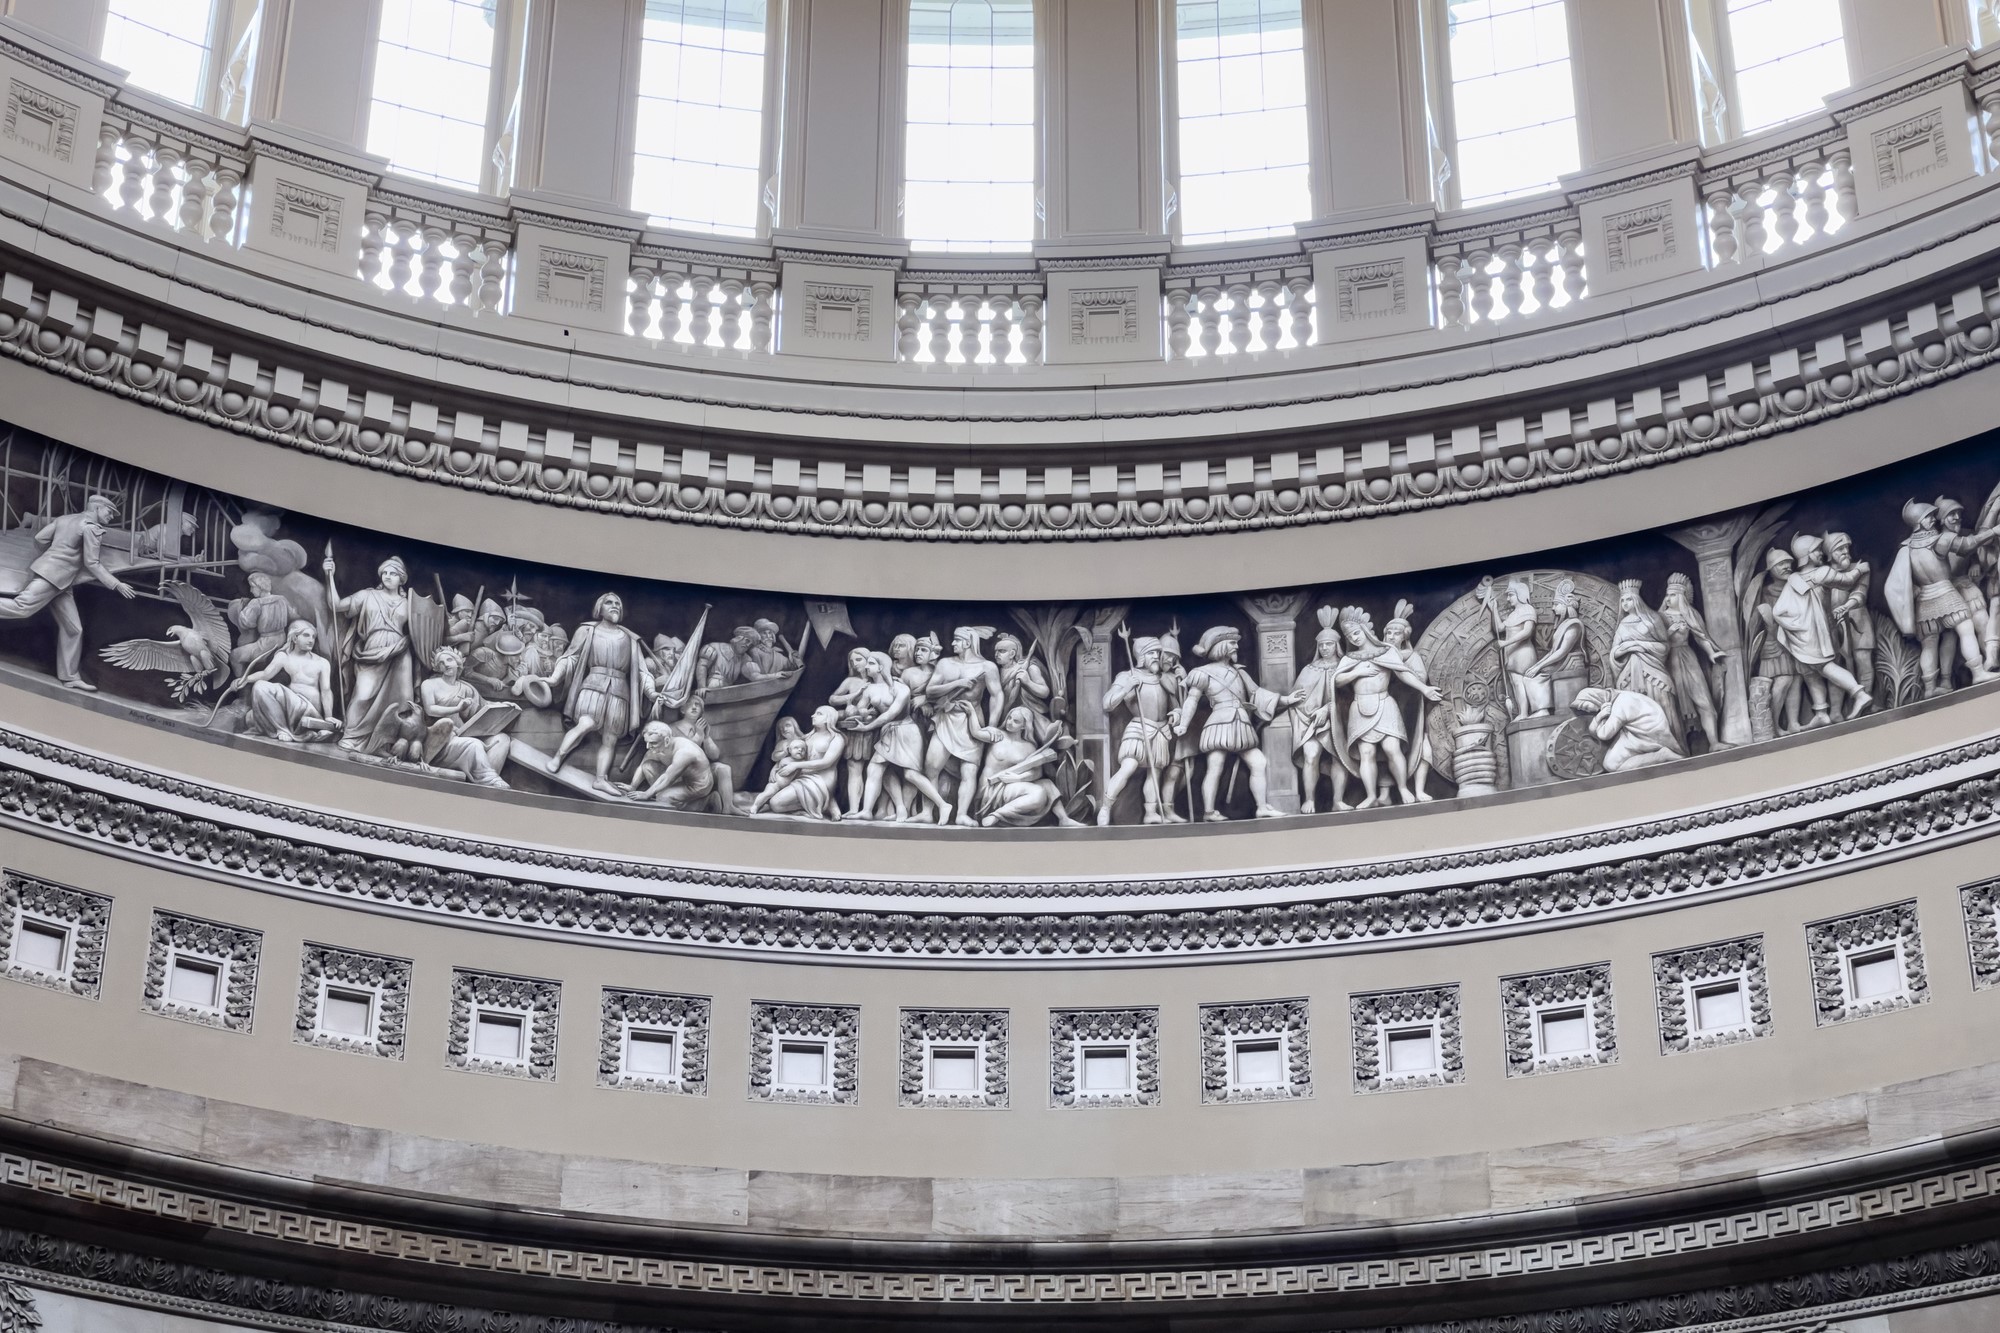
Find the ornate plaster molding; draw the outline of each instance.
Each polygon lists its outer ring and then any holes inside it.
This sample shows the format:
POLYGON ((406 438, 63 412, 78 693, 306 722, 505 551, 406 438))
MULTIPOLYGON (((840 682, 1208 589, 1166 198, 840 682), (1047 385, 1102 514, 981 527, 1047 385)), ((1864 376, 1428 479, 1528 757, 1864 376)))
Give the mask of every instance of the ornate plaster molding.
POLYGON ((855 1105, 859 1099, 859 1044, 861 1013, 859 1006, 754 1001, 751 1006, 749 1096, 752 1100, 825 1105, 855 1105), (809 1082, 788 1082, 784 1058, 787 1040, 819 1047, 819 1076, 809 1082))
POLYGON ((1364 1093, 1458 1084, 1464 1079, 1460 987, 1454 984, 1351 995, 1350 1010, 1354 1091, 1364 1093), (1429 1071, 1401 1072, 1389 1069, 1388 1048, 1391 1034, 1397 1030, 1430 1027, 1435 1063, 1429 1071))
POLYGON ((91 1000, 99 998, 112 899, 108 896, 9 871, 0 874, 0 976, 57 990, 91 1000), (13 956, 13 949, 25 924, 33 922, 45 923, 65 932, 63 966, 53 974, 13 956))
POLYGON ((1203 1004, 1200 1009, 1202 1100, 1204 1104, 1234 1103, 1307 1098, 1313 1094, 1309 1003, 1304 998, 1241 1003, 1203 1004), (1275 1043, 1280 1077, 1276 1082, 1252 1083, 1243 1079, 1236 1065, 1239 1044, 1247 1040, 1275 1043))
POLYGON ((1975 990, 2000 985, 2000 880, 1987 880, 1962 887, 1961 898, 1975 990))
POLYGON ((1006 1109, 1010 1104, 1009 1011, 1002 1009, 905 1008, 900 1014, 899 1081, 899 1104, 904 1106, 1006 1109), (934 1049, 941 1047, 970 1053, 972 1078, 967 1088, 936 1087, 931 1075, 934 1049))
POLYGON ((1915 899, 1810 924, 1806 931, 1815 1002, 1815 1025, 1825 1026, 1927 1003, 1930 997, 1915 899), (1901 984, 1880 993, 1870 993, 1862 986, 1857 964, 1865 958, 1884 954, 1901 984))
POLYGON ((1653 964, 1660 1043, 1663 1055, 1708 1048, 1769 1036, 1772 1029, 1768 979, 1762 936, 1749 937, 1655 954, 1653 964), (1708 1031, 1697 1023, 1698 989, 1706 983, 1726 984, 1736 982, 1744 1017, 1743 1025, 1708 1031))
POLYGON ((1501 997, 1508 1077, 1521 1077, 1617 1063, 1619 1055, 1616 1018, 1609 962, 1502 978, 1501 997), (1573 1048, 1558 1047, 1549 1038, 1549 1029, 1570 1014, 1582 1040, 1573 1048))
POLYGON ((602 992, 597 1085, 696 1096, 707 1095, 711 1002, 710 998, 607 987, 602 992), (670 1042, 674 1065, 670 1071, 637 1069, 629 1055, 635 1032, 670 1042))
MULTIPOLYGON (((367 369, 301 356, 298 365, 189 322, 169 308, 103 305, 16 257, 0 294, 0 355, 207 425, 388 473, 551 504, 696 524, 789 533, 955 541, 1068 541, 1289 527, 1423 509, 1543 489, 1701 455, 1857 410, 1988 365, 2000 354, 1990 314, 1997 271, 1855 309, 1834 335, 1820 322, 1794 332, 1786 346, 1717 346, 1696 373, 1563 390, 1440 417, 1368 422, 1323 433, 1315 448, 1279 447, 1189 461, 1183 451, 1095 466, 957 466, 785 456, 747 437, 738 450, 667 443, 641 423, 612 421, 587 426, 526 407, 495 413, 490 401, 451 401, 452 390, 369 383, 367 369)), ((1365 391, 1275 395, 1261 406, 1310 406, 1365 391)), ((1863 273, 1943 245, 1957 236, 1928 238, 1905 254, 1857 265, 1863 273)), ((969 415, 883 414, 900 421, 970 419, 969 415)), ((1155 414, 1096 410, 1091 418, 1155 414)), ((482 366, 532 380, 534 372, 482 366)), ((98 252, 144 272, 125 255, 98 252)), ((1746 286, 1743 310, 1759 303, 1746 286)))
MULTIPOLYGON (((2000 1164, 1956 1163, 1877 1183, 1834 1185, 1815 1195, 1718 1206, 1691 1225, 1686 1215, 1610 1224, 1581 1237, 1563 1228, 1464 1241, 1415 1244, 1391 1252, 1242 1261, 1186 1256, 1157 1267, 1140 1258, 1116 1271, 1092 1271, 1056 1261, 1014 1269, 1004 1257, 985 1263, 866 1265, 779 1257, 751 1264, 604 1248, 596 1236, 579 1245, 562 1238, 466 1235, 397 1222, 357 1225, 349 1215, 281 1201, 241 1198, 54 1161, 30 1151, 0 1151, 0 1185, 95 1210, 100 1226, 190 1226, 228 1246, 246 1242, 280 1248, 314 1272, 385 1260, 407 1265, 405 1279, 539 1278, 559 1283, 571 1293, 620 1300, 763 1296, 862 1307, 922 1303, 995 1307, 1027 1304, 1081 1309, 1174 1308, 1227 1296, 1479 1298, 1491 1282, 1524 1275, 1616 1281, 1617 1269, 1635 1259, 1673 1255, 1690 1268, 1714 1270, 1751 1257, 1765 1243, 1816 1233, 1828 1246, 1898 1222, 1957 1207, 1989 1207, 2000 1192, 2000 1164)), ((1706 1303, 1700 1293, 1679 1293, 1637 1320, 1643 1302, 1620 1302, 1625 1323, 1571 1322, 1454 1324, 1451 1328, 1607 1329, 1761 1327, 1732 1321, 1867 1298, 1931 1283, 1883 1281, 1822 1286, 1812 1277, 1794 1277, 1788 1296, 1706 1303)), ((171 1265, 129 1266, 98 1250, 94 1267, 64 1262, 65 1243, 0 1229, 0 1262, 105 1280, 118 1273, 139 1289, 173 1290, 171 1265)), ((1941 1281, 2000 1276, 2000 1239, 1969 1268, 1961 1258, 1941 1281)), ((326 1317, 316 1311, 271 1302, 269 1278, 244 1278, 274 1313, 326 1317)), ((223 1280, 202 1294, 210 1298, 242 1288, 223 1280)), ((386 1329, 455 1327, 390 1320, 386 1329)))
POLYGON ((240 1033, 250 1033, 254 1018, 256 987, 261 953, 262 933, 252 929, 218 923, 155 908, 152 915, 143 991, 143 1007, 159 1016, 240 1033), (212 1003, 197 1002, 177 993, 173 985, 175 969, 188 964, 214 972, 212 1003))
POLYGON ((302 946, 294 1038, 298 1043, 398 1060, 404 1058, 406 1028, 413 968, 408 960, 308 942, 302 946), (349 1035, 329 1028, 323 1021, 328 984, 368 996, 367 1030, 349 1035))
POLYGON ((555 1079, 561 988, 560 982, 515 977, 465 968, 453 968, 446 1055, 448 1065, 461 1070, 542 1081, 555 1079), (517 1036, 514 1050, 502 1053, 482 1048, 477 1038, 481 1020, 510 1022, 517 1036))
POLYGON ((1159 1011, 1153 1007, 1058 1009, 1050 1010, 1050 1105, 1057 1107, 1153 1106, 1160 1103, 1158 1035, 1159 1011), (1086 1075, 1093 1050, 1100 1050, 1124 1061, 1124 1082, 1117 1087, 1093 1086, 1086 1075))
POLYGON ((1079 882, 870 880, 614 860, 461 838, 345 817, 163 775, 12 732, 0 731, 0 825, 234 883, 459 924, 681 950, 771 956, 867 958, 888 964, 977 960, 1043 966, 1055 961, 1121 962, 1365 951, 1400 943, 1534 929, 1798 883, 1983 837, 2000 815, 2000 735, 1841 779, 1729 806, 1567 837, 1398 860, 1166 879, 1079 882), (1077 894, 1138 899, 1130 911, 1052 911, 1047 899, 1077 894), (741 901, 743 893, 786 893, 789 906, 741 901), (946 911, 929 905, 964 889, 965 908, 946 911))

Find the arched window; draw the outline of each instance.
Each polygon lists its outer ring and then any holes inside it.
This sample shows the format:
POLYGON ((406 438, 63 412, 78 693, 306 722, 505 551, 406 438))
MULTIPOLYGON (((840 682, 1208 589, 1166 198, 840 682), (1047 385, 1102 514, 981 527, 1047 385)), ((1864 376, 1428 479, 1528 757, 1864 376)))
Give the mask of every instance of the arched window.
POLYGON ((1033 0, 912 0, 909 19, 903 231, 915 249, 964 252, 1026 251, 1036 236, 1036 139, 1033 0))
POLYGON ((1736 135, 1751 134, 1789 120, 1823 110, 1825 97, 1850 83, 1838 0, 1725 0, 1733 89, 1731 127, 1736 135))
POLYGON ((1286 234, 1312 214, 1301 10, 1299 0, 1177 0, 1176 21, 1179 186, 1177 210, 1181 240, 1192 243, 1286 234))
POLYGON ((397 172, 471 190, 481 189, 491 148, 492 82, 499 0, 382 0, 382 13, 366 150, 385 157, 397 172))
POLYGON ((106 15, 102 59, 128 71, 130 84, 192 107, 205 107, 209 99, 212 48, 222 35, 216 32, 217 14, 213 0, 110 0, 106 15))
POLYGON ((745 236, 756 235, 762 166, 762 109, 764 100, 766 0, 647 0, 644 19, 632 205, 662 225, 745 236))
POLYGON ((1448 44, 1457 204, 1465 207, 1554 189, 1560 176, 1579 168, 1574 89, 1571 72, 1565 0, 1447 0, 1448 44))

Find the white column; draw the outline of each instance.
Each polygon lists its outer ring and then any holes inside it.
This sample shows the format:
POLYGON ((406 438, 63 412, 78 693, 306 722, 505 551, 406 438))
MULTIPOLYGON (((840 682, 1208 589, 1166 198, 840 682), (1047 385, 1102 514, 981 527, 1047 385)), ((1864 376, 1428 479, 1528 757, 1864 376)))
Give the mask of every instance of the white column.
POLYGON ((1419 5, 1427 0, 1304 0, 1303 11, 1313 203, 1316 217, 1430 201, 1419 5))
POLYGON ((789 233, 862 242, 899 240, 907 45, 907 0, 786 0, 783 51, 785 102, 780 133, 778 226, 789 233))
POLYGON ((380 0, 355 0, 331 5, 323 0, 265 0, 251 103, 253 118, 277 123, 356 150, 365 146, 379 32, 380 0))
POLYGON ((1693 78, 1688 62, 1684 12, 1675 0, 1570 0, 1566 6, 1572 45, 1572 70, 1576 90, 1580 162, 1583 170, 1639 156, 1697 135, 1690 113, 1693 78))
POLYGON ((1058 246, 1107 246, 1165 240, 1161 77, 1164 61, 1172 57, 1162 48, 1162 0, 1048 0, 1039 13, 1038 46, 1045 55, 1046 83, 1043 180, 1046 241, 1058 246))
POLYGON ((98 57, 102 49, 108 0, 9 0, 5 7, 7 16, 35 29, 42 35, 63 43, 88 56, 98 57))
POLYGON ((1946 4, 1964 8, 1963 0, 1841 0, 1845 44, 1852 84, 1866 84, 1903 65, 1934 52, 1954 40, 1958 24, 1947 25, 1946 4))
POLYGON ((514 187, 622 209, 629 205, 644 0, 543 0, 530 6, 523 62, 514 187))

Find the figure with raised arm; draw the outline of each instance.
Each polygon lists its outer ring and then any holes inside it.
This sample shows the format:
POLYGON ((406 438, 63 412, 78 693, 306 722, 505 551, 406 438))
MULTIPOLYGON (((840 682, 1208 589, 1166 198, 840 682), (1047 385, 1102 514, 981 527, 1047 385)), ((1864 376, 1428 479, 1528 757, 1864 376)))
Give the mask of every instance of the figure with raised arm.
POLYGON ((1511 580, 1504 589, 1504 602, 1490 577, 1482 579, 1475 593, 1488 612, 1510 698, 1512 715, 1516 720, 1550 715, 1554 703, 1551 679, 1536 670, 1546 665, 1536 642, 1538 615, 1532 601, 1532 589, 1526 580, 1511 580))
POLYGON ((632 730, 656 692, 650 658, 640 637, 623 624, 624 604, 619 594, 607 592, 596 599, 592 620, 580 624, 552 672, 539 680, 552 692, 567 685, 562 714, 571 724, 552 759, 556 768, 589 737, 597 738, 593 787, 609 797, 622 794, 609 775, 617 743, 632 730))
POLYGON ((1260 746, 1260 725, 1298 702, 1300 695, 1279 695, 1258 685, 1237 658, 1242 632, 1231 626, 1215 626, 1204 632, 1193 651, 1206 662, 1187 675, 1185 696, 1174 716, 1174 732, 1186 736, 1198 711, 1205 706, 1207 714, 1199 739, 1199 751, 1207 756, 1202 785, 1204 820, 1224 821, 1221 784, 1225 769, 1235 765, 1248 774, 1248 783, 1257 818, 1277 818, 1283 813, 1268 803, 1267 761, 1260 746))
POLYGON ((415 672, 410 650, 408 570, 402 558, 392 555, 378 566, 378 585, 341 598, 334 583, 335 562, 330 550, 321 563, 335 620, 342 625, 344 655, 353 675, 347 696, 345 727, 339 743, 344 749, 364 750, 383 718, 415 698, 415 672))
POLYGON ((977 824, 971 810, 977 798, 978 779, 984 750, 973 731, 974 726, 994 727, 999 719, 1003 694, 998 667, 980 653, 980 644, 994 633, 990 626, 960 626, 952 632, 952 654, 937 662, 925 691, 934 711, 935 740, 958 766, 955 822, 969 827, 977 824))
POLYGON ((119 509, 116 501, 104 495, 90 495, 82 511, 53 518, 36 532, 33 543, 42 549, 29 566, 30 581, 17 593, 0 597, 0 620, 25 620, 47 607, 57 628, 56 680, 66 688, 94 693, 97 689, 81 676, 83 624, 72 591, 87 576, 129 601, 137 593, 102 564, 102 543, 105 526, 117 520, 119 509))

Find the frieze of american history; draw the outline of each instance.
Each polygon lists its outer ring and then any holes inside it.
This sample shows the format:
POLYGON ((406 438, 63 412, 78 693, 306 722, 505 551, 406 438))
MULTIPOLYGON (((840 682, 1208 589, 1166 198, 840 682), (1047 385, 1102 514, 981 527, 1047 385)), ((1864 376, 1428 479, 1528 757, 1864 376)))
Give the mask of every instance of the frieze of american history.
POLYGON ((0 435, 0 662, 241 743, 317 754, 479 789, 510 788, 669 812, 786 820, 1013 827, 1228 821, 1464 798, 1659 765, 1825 726, 1993 678, 2000 664, 2000 458, 1985 439, 1815 491, 1675 528, 1538 554, 1504 568, 1428 570, 1352 583, 1124 604, 957 604, 739 592, 514 563, 326 522, 134 469, 18 429, 0 435))

